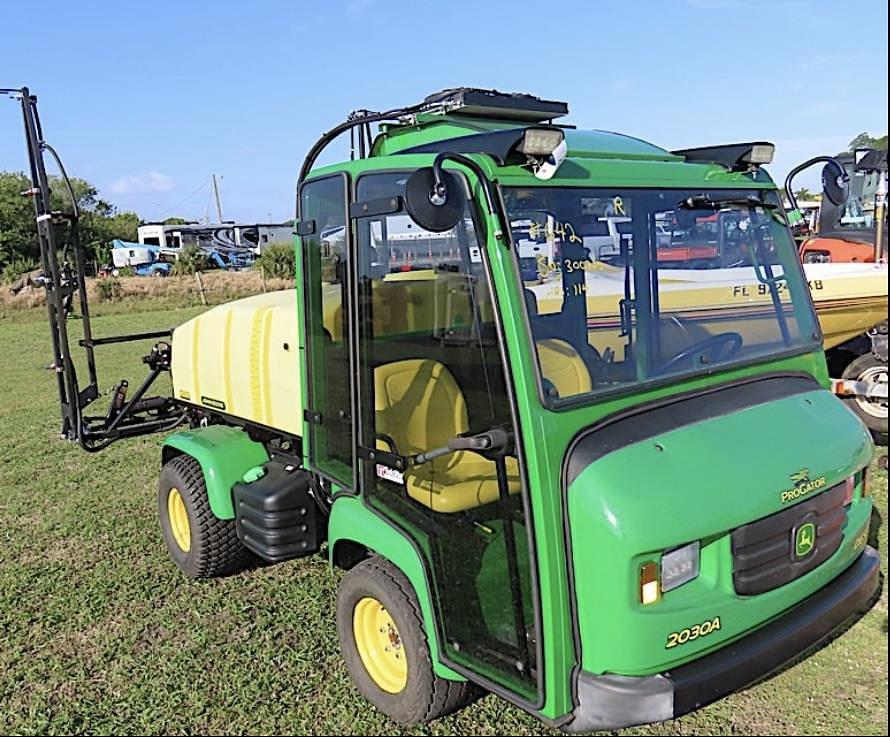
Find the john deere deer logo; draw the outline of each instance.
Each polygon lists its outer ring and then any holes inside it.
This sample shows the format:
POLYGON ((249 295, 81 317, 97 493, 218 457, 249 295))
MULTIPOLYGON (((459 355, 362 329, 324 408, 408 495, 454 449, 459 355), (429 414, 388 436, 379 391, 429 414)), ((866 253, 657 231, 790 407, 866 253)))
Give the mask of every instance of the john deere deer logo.
POLYGON ((807 556, 814 548, 815 543, 816 529, 814 523, 808 522, 797 528, 795 535, 795 554, 797 558, 802 558, 807 556))
POLYGON ((810 479, 810 472, 808 468, 803 468, 789 476, 794 485, 792 489, 787 489, 781 492, 781 502, 784 504, 798 499, 803 496, 807 495, 826 486, 828 480, 824 476, 814 479, 810 479))
POLYGON ((804 468, 799 471, 790 475, 790 478, 795 485, 801 484, 809 481, 809 469, 804 468))

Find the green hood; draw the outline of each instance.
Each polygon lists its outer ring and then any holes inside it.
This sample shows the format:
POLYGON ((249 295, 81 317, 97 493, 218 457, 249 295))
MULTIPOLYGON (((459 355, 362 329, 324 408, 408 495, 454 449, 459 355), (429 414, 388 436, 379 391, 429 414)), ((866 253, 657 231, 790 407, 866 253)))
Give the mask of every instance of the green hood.
POLYGON ((791 376, 724 390, 642 412, 595 430, 575 443, 568 459, 567 504, 576 608, 584 669, 596 673, 608 662, 611 671, 634 675, 655 672, 711 649, 757 626, 827 583, 855 559, 852 544, 870 515, 871 501, 856 498, 845 516, 843 544, 826 562, 792 582, 756 596, 741 597, 734 592, 731 530, 812 499, 868 465, 873 448, 869 434, 859 420, 833 395, 791 376), (701 571, 698 578, 664 595, 660 602, 644 607, 639 602, 639 569, 643 562, 659 560, 662 551, 696 541, 701 541, 701 571), (720 616, 720 630, 677 648, 664 647, 670 634, 720 616), (782 495, 795 487, 806 493, 782 495))

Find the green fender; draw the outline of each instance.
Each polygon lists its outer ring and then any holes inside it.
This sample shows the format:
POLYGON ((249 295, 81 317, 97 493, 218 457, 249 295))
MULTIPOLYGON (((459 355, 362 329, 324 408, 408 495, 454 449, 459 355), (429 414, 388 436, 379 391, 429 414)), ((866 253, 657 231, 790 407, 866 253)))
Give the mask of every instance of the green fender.
POLYGON ((466 679, 440 662, 436 630, 429 590, 420 556, 406 536, 362 503, 358 497, 342 495, 336 498, 332 507, 328 525, 328 547, 330 563, 333 567, 335 550, 337 543, 347 541, 357 543, 395 564, 409 580, 419 601, 435 675, 449 680, 462 681, 466 679))
POLYGON ((199 463, 205 479, 211 511, 218 519, 235 519, 231 490, 233 485, 242 479, 247 471, 268 461, 269 457, 263 445, 251 440, 242 429, 224 425, 212 425, 170 435, 165 442, 162 453, 163 464, 180 454, 189 455, 199 463))

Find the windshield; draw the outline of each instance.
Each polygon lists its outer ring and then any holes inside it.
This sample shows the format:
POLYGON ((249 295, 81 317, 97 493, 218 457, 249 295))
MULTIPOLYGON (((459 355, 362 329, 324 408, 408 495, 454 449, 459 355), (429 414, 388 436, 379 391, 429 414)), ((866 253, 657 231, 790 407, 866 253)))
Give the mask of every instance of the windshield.
POLYGON ((813 345, 818 334, 812 305, 776 192, 753 190, 618 190, 538 187, 505 189, 505 199, 546 404, 554 405, 586 395, 622 390, 676 376, 711 372, 716 368, 790 352, 813 345))

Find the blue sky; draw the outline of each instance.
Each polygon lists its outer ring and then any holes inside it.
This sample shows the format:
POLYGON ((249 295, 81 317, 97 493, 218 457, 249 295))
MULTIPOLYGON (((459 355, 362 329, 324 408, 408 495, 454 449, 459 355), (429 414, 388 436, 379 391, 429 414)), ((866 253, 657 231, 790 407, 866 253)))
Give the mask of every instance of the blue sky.
MULTIPOLYGON (((593 0, 495 3, 459 0, 428 3, 374 0, 169 2, 42 2, 38 17, 27 3, 3 0, 0 86, 29 85, 38 98, 46 136, 61 154, 70 173, 91 180, 108 200, 147 219, 177 215, 198 219, 213 211, 208 184, 211 172, 220 173, 224 216, 242 221, 292 218, 294 185, 300 161, 317 136, 357 108, 385 109, 413 102, 440 88, 465 85, 521 91, 570 102, 572 124, 628 133, 670 149, 743 140, 773 140, 779 148, 771 172, 778 178, 807 156, 840 151, 857 132, 887 133, 887 0, 824 2, 793 0, 672 0, 608 3, 593 0)), ((13 102, 0 99, 0 169, 24 170, 26 162, 18 112, 13 102)), ((347 142, 333 148, 345 157, 347 142)), ((805 183, 816 187, 817 171, 805 183)))

